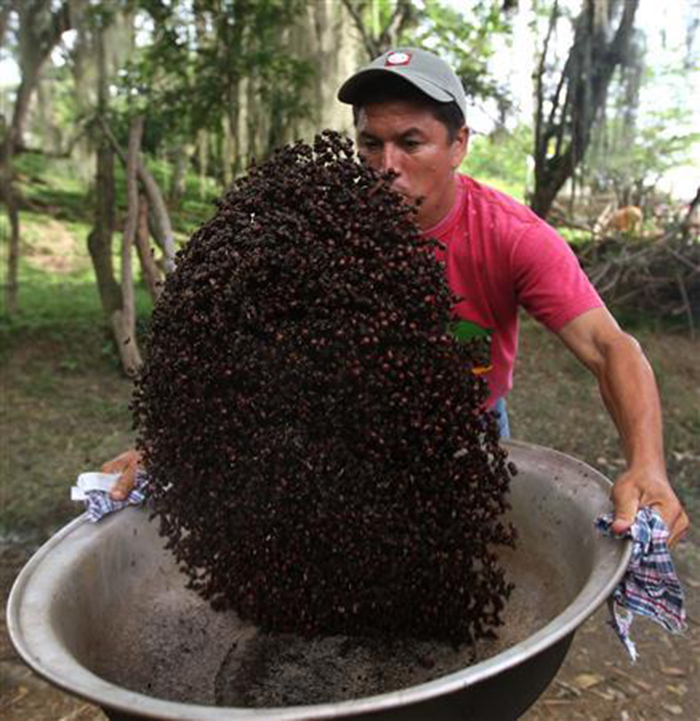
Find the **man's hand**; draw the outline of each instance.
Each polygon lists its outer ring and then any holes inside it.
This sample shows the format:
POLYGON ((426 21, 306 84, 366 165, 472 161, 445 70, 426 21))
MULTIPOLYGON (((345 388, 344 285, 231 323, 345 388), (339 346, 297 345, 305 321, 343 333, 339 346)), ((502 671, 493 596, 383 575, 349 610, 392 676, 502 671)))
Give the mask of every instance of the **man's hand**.
POLYGON ((615 508, 615 517, 611 529, 616 535, 625 532, 632 524, 639 509, 644 506, 653 507, 662 517, 669 531, 669 547, 673 546, 686 532, 690 523, 687 515, 663 472, 647 472, 630 469, 619 476, 615 483, 611 494, 615 508))
POLYGON ((104 464, 102 467, 102 472, 107 473, 121 473, 120 477, 111 491, 110 495, 113 500, 125 500, 135 485, 136 473, 141 466, 142 456, 140 452, 134 449, 130 449, 104 464))

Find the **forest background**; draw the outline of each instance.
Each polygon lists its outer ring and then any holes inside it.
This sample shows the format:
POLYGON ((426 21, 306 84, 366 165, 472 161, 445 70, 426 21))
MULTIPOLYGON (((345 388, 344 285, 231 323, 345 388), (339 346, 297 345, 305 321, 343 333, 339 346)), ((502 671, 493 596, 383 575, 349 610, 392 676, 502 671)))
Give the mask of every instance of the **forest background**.
MULTIPOLYGON (((455 67, 467 91, 472 139, 464 171, 526 203, 560 230, 620 321, 640 338, 655 368, 665 402, 668 466, 686 506, 697 512, 700 495, 691 480, 700 474, 700 375, 697 330, 700 317, 700 257, 698 195, 700 156, 698 39, 700 0, 570 0, 0 0, 0 352, 2 415, 0 419, 0 575, 4 592, 31 551, 76 512, 67 491, 78 472, 94 468, 131 443, 128 378, 139 366, 151 310, 178 249, 213 212, 215 201, 254 159, 263 160, 279 146, 330 127, 353 134, 351 113, 334 98, 341 81, 378 53, 401 42, 439 51, 455 67)), ((590 378, 562 354, 555 340, 525 318, 521 353, 511 405, 516 437, 571 452, 614 476, 623 459, 590 378)), ((693 675, 698 637, 681 646, 646 669, 666 715, 700 717, 700 701, 689 693, 682 674, 693 675)), ((28 682, 4 637, 0 647, 0 673, 5 674, 0 706, 18 718, 59 718, 68 702, 28 682)), ((581 648, 569 675, 549 698, 553 710, 571 702, 569 719, 601 703, 622 712, 634 696, 604 674, 594 685, 581 648)), ((680 551, 689 584, 700 578, 693 534, 680 551)), ((661 642, 650 635, 650 649, 661 642)))

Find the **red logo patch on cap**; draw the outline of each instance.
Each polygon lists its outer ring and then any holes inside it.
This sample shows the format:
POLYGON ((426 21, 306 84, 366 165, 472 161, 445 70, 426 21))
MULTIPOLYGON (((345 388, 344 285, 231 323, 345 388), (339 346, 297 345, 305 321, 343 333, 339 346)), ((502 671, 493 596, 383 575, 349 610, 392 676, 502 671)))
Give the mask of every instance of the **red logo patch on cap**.
POLYGON ((411 54, 409 53, 397 51, 398 52, 393 52, 388 55, 385 62, 385 66, 394 66, 409 65, 411 58, 411 54))

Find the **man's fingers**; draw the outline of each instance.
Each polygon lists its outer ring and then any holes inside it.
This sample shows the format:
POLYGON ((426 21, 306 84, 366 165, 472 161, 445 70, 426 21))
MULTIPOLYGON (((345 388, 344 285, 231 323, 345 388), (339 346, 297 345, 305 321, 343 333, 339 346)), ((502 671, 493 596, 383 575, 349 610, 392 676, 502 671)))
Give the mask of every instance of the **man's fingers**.
POLYGON ((668 545, 671 549, 677 542, 681 540, 686 533, 690 525, 689 519, 686 513, 682 509, 671 525, 668 525, 670 534, 669 536, 668 545))
POLYGON ((125 500, 133 488, 135 484, 136 466, 129 466, 122 474, 109 493, 113 500, 125 500))
POLYGON ((662 518, 668 531, 668 544, 670 548, 682 538, 690 526, 690 521, 680 502, 666 479, 658 475, 627 471, 620 476, 614 485, 611 495, 615 509, 614 518, 611 529, 614 534, 622 534, 630 528, 640 507, 645 506, 652 507, 662 518))
POLYGON ((135 450, 131 449, 122 453, 118 456, 103 464, 101 469, 103 473, 120 473, 136 462, 139 457, 140 457, 135 450))
POLYGON ((618 534, 623 533, 629 529, 634 521, 640 505, 640 495, 638 490, 633 486, 628 486, 617 484, 613 489, 612 496, 615 509, 614 519, 611 529, 613 533, 618 534))
POLYGON ((125 462, 119 457, 107 462, 102 465, 101 470, 104 473, 120 473, 124 470, 125 466, 125 462))
POLYGON ((140 452, 134 449, 130 449, 102 465, 102 471, 105 473, 121 473, 110 493, 113 500, 125 500, 135 485, 136 473, 141 461, 141 456, 140 452))

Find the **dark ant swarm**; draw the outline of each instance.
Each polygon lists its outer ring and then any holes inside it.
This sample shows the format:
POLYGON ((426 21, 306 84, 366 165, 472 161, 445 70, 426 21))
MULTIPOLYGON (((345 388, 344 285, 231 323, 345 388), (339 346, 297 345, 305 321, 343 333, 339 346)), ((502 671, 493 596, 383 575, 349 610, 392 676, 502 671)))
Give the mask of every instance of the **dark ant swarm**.
POLYGON ((511 588, 497 562, 493 546, 514 544, 514 529, 501 521, 512 465, 499 445, 495 418, 480 410, 487 398, 486 383, 469 372, 475 362, 470 344, 457 343, 448 330, 453 300, 434 252, 435 242, 421 238, 410 209, 373 170, 355 160, 352 141, 327 130, 311 146, 301 143, 284 148, 237 183, 219 204, 218 213, 196 232, 179 257, 153 315, 148 361, 137 383, 132 406, 150 480, 150 497, 163 534, 194 588, 219 608, 231 608, 266 630, 316 634, 408 636, 461 642, 493 634, 511 588))

